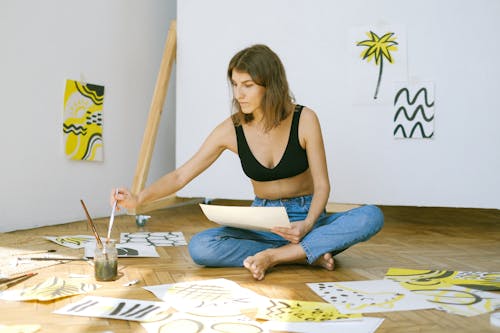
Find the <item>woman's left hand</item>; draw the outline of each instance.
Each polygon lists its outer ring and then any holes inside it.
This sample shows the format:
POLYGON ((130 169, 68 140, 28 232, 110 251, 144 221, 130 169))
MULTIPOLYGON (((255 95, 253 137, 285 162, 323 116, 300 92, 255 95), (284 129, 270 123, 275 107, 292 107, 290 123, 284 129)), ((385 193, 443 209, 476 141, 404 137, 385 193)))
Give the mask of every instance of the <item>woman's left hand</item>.
POLYGON ((297 221, 291 223, 291 228, 283 227, 274 227, 270 230, 274 233, 277 234, 291 242, 291 243, 298 244, 303 237, 312 229, 305 221, 297 221))

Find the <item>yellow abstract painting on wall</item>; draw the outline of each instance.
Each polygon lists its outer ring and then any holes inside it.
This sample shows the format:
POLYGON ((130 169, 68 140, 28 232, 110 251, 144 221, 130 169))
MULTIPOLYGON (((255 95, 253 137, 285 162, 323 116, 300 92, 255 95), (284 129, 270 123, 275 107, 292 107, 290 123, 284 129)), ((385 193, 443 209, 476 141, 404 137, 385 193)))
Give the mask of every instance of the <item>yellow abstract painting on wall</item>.
POLYGON ((102 118, 104 95, 104 86, 97 85, 70 80, 66 80, 66 85, 64 99, 64 118, 63 128, 65 147, 65 153, 68 158, 74 160, 103 161, 103 146, 102 133, 103 125, 102 118))

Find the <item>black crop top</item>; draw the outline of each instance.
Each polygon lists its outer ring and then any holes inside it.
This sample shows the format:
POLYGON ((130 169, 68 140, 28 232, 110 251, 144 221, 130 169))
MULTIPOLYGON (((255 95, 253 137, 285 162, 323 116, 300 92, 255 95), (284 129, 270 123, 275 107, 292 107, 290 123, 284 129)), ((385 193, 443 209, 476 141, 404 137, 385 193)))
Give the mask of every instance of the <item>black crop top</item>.
POLYGON ((304 106, 297 105, 293 114, 293 118, 288 141, 285 151, 280 161, 275 167, 271 169, 264 166, 255 158, 250 149, 245 137, 242 126, 235 126, 238 148, 238 153, 244 173, 250 178, 256 181, 269 181, 287 178, 295 176, 305 171, 309 168, 306 151, 300 145, 298 131, 300 115, 304 106))

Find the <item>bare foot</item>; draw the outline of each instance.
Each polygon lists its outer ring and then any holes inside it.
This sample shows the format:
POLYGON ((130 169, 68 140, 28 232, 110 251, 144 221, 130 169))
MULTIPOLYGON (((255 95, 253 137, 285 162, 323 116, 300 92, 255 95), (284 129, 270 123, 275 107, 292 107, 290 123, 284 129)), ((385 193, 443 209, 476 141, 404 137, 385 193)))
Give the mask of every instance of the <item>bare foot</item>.
POLYGON ((262 280, 264 277, 267 269, 271 268, 273 266, 271 260, 270 256, 268 256, 264 251, 252 256, 250 256, 245 259, 243 263, 244 267, 248 269, 256 280, 262 280))
POLYGON ((334 263, 334 259, 331 253, 325 253, 325 254, 316 260, 313 264, 313 265, 322 267, 330 271, 333 271, 335 267, 334 263))

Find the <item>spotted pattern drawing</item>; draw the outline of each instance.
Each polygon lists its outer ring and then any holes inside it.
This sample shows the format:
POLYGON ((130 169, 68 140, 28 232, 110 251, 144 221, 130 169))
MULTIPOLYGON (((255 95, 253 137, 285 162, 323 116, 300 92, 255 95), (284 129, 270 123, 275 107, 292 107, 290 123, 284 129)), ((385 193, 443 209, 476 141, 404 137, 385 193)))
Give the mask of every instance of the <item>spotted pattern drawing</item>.
POLYGON ((269 299, 268 304, 259 307, 256 318, 261 319, 282 321, 289 322, 296 322, 313 321, 313 322, 329 320, 341 320, 346 319, 361 318, 361 314, 343 314, 338 311, 336 307, 329 303, 305 301, 299 301, 279 299, 269 299))
POLYGON ((332 304, 342 313, 360 313, 411 310, 430 308, 436 307, 434 305, 426 301, 424 297, 414 294, 410 291, 405 289, 396 282, 388 280, 371 280, 367 281, 330 282, 312 283, 307 283, 308 286, 326 301, 332 304))

